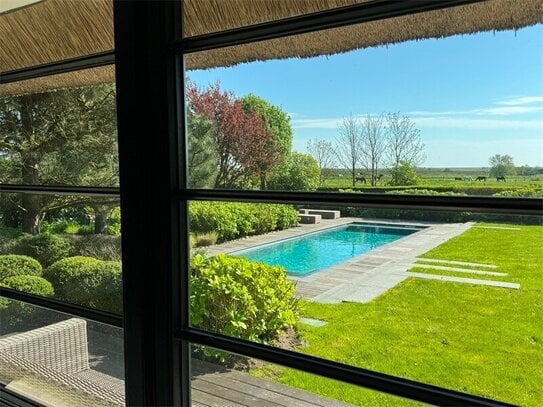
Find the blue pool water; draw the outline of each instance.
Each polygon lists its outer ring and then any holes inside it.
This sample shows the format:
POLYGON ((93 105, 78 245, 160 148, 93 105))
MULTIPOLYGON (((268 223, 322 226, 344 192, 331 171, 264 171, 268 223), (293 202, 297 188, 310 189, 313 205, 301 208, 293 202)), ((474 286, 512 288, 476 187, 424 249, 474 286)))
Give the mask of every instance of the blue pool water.
POLYGON ((337 264, 413 233, 421 229, 416 228, 377 226, 353 223, 326 231, 311 233, 303 236, 233 253, 236 256, 242 256, 252 261, 258 261, 273 265, 283 266, 289 274, 301 276, 330 267, 337 264))

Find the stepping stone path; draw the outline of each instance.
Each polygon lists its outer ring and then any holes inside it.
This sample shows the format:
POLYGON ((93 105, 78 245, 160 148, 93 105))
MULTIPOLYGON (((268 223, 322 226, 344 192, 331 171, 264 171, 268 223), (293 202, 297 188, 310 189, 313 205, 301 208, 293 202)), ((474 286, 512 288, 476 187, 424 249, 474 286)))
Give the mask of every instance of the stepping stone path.
MULTIPOLYGON (((502 276, 506 276, 508 273, 497 272, 493 271, 479 270, 471 268, 443 266, 438 264, 449 264, 449 265, 497 269, 497 265, 448 260, 421 258, 417 258, 411 267, 418 268, 429 269, 437 271, 448 271, 462 273, 468 273, 481 275, 502 276), (435 264, 421 264, 418 262, 429 263, 435 264)), ((468 278, 426 273, 412 272, 407 273, 409 277, 444 281, 469 284, 498 287, 503 288, 516 289, 520 289, 520 284, 507 282, 468 278)))

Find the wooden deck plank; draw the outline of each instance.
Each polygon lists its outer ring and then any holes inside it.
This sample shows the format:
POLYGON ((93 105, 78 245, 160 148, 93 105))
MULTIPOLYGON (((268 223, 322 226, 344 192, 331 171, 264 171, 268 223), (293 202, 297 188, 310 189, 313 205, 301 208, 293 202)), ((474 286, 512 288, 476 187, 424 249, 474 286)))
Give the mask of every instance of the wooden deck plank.
POLYGON ((288 407, 315 407, 318 405, 284 394, 283 388, 279 389, 275 388, 269 389, 253 383, 246 383, 234 378, 229 372, 224 374, 208 374, 199 377, 199 380, 215 383, 253 396, 262 399, 270 401, 278 405, 288 407))
MULTIPOLYGON (((205 381, 201 379, 196 379, 191 382, 192 389, 198 390, 228 400, 236 405, 248 406, 277 407, 284 407, 283 405, 275 403, 275 402, 258 397, 254 395, 244 393, 235 388, 225 386, 218 382, 219 380, 213 381, 205 381)), ((220 378, 220 373, 216 378, 216 379, 220 378)))
POLYGON ((216 396, 212 394, 202 391, 198 389, 192 388, 191 390, 191 394, 193 401, 199 404, 203 404, 204 406, 211 407, 245 407, 243 405, 231 402, 231 401, 221 397, 216 396))
POLYGON ((247 385, 252 386, 254 392, 260 396, 264 397, 273 393, 280 396, 276 396, 273 400, 287 407, 301 406, 328 407, 347 407, 349 404, 330 399, 311 393, 284 385, 265 379, 252 376, 246 373, 234 370, 230 370, 204 361, 193 359, 192 364, 192 371, 196 374, 195 379, 210 381, 216 380, 220 376, 225 377, 220 379, 222 383, 228 382, 227 386, 234 386, 234 388, 241 388, 248 389, 247 385))

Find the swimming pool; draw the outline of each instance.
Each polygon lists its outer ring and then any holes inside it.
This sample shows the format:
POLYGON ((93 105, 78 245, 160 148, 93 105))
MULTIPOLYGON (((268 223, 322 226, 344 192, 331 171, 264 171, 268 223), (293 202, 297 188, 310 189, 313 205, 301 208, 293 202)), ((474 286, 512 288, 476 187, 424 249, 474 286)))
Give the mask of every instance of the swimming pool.
POLYGON ((257 261, 284 267, 290 275, 303 276, 316 271, 322 270, 345 261, 356 256, 366 253, 382 245, 389 243, 420 230, 422 228, 362 224, 358 223, 353 223, 319 232, 310 233, 302 236, 232 253, 235 256, 242 256, 252 261, 257 261))

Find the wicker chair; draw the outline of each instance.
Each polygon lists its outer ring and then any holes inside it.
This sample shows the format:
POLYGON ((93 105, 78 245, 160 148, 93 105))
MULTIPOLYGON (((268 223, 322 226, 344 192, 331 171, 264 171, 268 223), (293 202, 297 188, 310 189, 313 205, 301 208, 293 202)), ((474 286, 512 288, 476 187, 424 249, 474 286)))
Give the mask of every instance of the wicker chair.
POLYGON ((65 406, 124 406, 124 381, 91 369, 89 363, 86 321, 78 318, 73 318, 23 333, 0 339, 0 380, 8 388, 44 405, 65 406))

